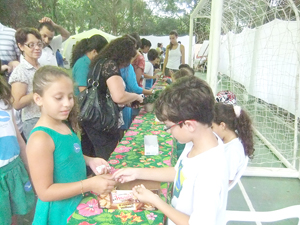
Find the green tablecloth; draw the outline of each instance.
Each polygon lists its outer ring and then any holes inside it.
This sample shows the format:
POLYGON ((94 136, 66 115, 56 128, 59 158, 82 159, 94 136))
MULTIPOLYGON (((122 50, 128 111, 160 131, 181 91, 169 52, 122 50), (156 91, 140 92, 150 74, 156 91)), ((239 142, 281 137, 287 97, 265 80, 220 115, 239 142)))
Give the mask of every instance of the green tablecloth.
MULTIPOLYGON (((157 125, 155 122, 155 115, 151 113, 147 113, 142 109, 139 114, 133 121, 130 127, 108 161, 111 166, 113 171, 120 168, 129 167, 143 168, 146 167, 165 167, 174 166, 176 162, 176 144, 173 148, 173 139, 169 133, 163 131, 163 125, 157 125), (160 154, 155 156, 144 156, 144 135, 157 135, 159 143, 159 150, 160 154)), ((95 195, 91 193, 86 193, 85 196, 75 211, 71 216, 68 223, 70 225, 80 225, 99 224, 103 225, 118 224, 139 224, 143 225, 150 224, 156 225, 164 223, 164 214, 160 211, 146 211, 114 210, 100 209, 95 195)), ((167 183, 161 183, 161 198, 170 203, 170 192, 172 187, 167 183)))

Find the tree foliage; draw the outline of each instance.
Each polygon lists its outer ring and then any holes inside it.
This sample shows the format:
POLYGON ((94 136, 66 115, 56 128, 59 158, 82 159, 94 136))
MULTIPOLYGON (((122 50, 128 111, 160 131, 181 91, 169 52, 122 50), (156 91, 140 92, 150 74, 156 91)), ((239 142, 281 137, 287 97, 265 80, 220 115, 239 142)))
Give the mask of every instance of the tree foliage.
POLYGON ((189 15, 200 0, 120 0, 21 0, 0 0, 0 20, 2 24, 15 28, 27 26, 34 27, 38 27, 38 20, 45 16, 52 18, 54 22, 62 26, 74 34, 86 30, 93 28, 97 28, 114 35, 121 35, 126 33, 137 32, 141 35, 168 35, 171 30, 176 30, 181 35, 186 35, 189 31, 189 15))

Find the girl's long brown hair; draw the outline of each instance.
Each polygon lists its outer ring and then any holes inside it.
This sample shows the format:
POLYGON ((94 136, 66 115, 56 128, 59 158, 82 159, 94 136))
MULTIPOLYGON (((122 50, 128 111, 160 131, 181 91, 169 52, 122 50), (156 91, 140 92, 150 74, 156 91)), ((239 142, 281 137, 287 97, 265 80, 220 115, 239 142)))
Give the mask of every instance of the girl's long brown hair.
POLYGON ((252 123, 250 118, 246 112, 245 110, 241 109, 241 114, 237 117, 234 110, 234 106, 230 104, 218 103, 216 103, 214 112, 215 114, 214 119, 214 123, 220 125, 222 121, 223 122, 224 122, 229 130, 233 131, 237 131, 237 134, 241 141, 243 145, 245 154, 246 155, 251 159, 253 158, 254 148, 253 133, 252 123))
POLYGON ((0 100, 3 100, 5 105, 8 107, 5 109, 11 109, 12 107, 12 103, 13 97, 12 99, 11 91, 5 79, 1 76, 0 77, 0 100))
MULTIPOLYGON (((170 32, 169 35, 176 35, 174 36, 178 37, 178 33, 174 30, 170 32)), ((169 50, 172 50, 173 45, 170 41, 169 48, 169 50)))

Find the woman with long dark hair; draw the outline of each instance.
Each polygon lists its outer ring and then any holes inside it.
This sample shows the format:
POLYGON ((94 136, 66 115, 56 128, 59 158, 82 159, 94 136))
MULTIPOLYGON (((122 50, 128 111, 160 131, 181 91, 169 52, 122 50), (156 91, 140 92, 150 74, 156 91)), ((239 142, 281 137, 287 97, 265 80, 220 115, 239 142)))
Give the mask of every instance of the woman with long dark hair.
POLYGON ((162 72, 167 76, 171 76, 170 71, 171 70, 174 72, 178 71, 179 69, 180 64, 185 64, 185 50, 184 46, 177 41, 178 35, 178 34, 175 30, 171 31, 169 35, 170 43, 167 47, 165 57, 164 63, 163 70, 162 72))
MULTIPOLYGON (((109 91, 113 101, 121 106, 135 101, 143 102, 143 98, 139 94, 126 92, 124 82, 120 73, 120 69, 126 67, 130 64, 131 60, 136 54, 136 48, 135 50, 136 43, 135 39, 127 35, 126 35, 110 42, 94 59, 91 64, 91 69, 95 67, 101 61, 103 61, 99 81, 99 88, 98 86, 99 95, 105 95, 107 90, 109 91)), ((84 153, 89 156, 95 156, 103 158, 107 160, 117 145, 120 137, 120 128, 110 131, 97 130, 93 127, 82 124, 82 128, 85 135, 82 136, 82 145, 84 153)))
POLYGON ((103 36, 99 35, 93 35, 93 36, 89 38, 83 39, 74 46, 72 53, 71 63, 72 73, 75 84, 74 94, 77 96, 77 95, 87 87, 87 78, 91 61, 92 60, 93 60, 108 42, 107 41, 103 36))

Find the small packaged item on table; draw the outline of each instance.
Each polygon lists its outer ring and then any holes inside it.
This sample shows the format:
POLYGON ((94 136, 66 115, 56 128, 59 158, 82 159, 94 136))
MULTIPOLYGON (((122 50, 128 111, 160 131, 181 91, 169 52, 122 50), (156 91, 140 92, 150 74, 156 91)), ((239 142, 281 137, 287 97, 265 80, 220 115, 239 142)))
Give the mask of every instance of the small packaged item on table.
POLYGON ((154 193, 158 195, 160 194, 160 182, 141 180, 137 180, 122 184, 120 182, 117 186, 115 191, 114 189, 111 193, 103 195, 98 195, 98 199, 99 207, 102 208, 110 209, 131 210, 147 210, 151 211, 156 210, 158 209, 152 205, 153 204, 139 202, 137 198, 133 195, 132 187, 142 184, 148 189, 152 191, 154 193))
POLYGON ((145 135, 144 138, 144 155, 158 155, 159 153, 159 149, 158 140, 156 135, 145 135))
MULTIPOLYGON (((98 198, 100 208, 114 209, 129 210, 158 210, 152 204, 139 202, 137 198, 133 195, 133 191, 131 190, 114 190, 110 193, 105 195, 99 195, 98 198)), ((158 194, 158 190, 150 190, 152 191, 156 194, 158 194)))

